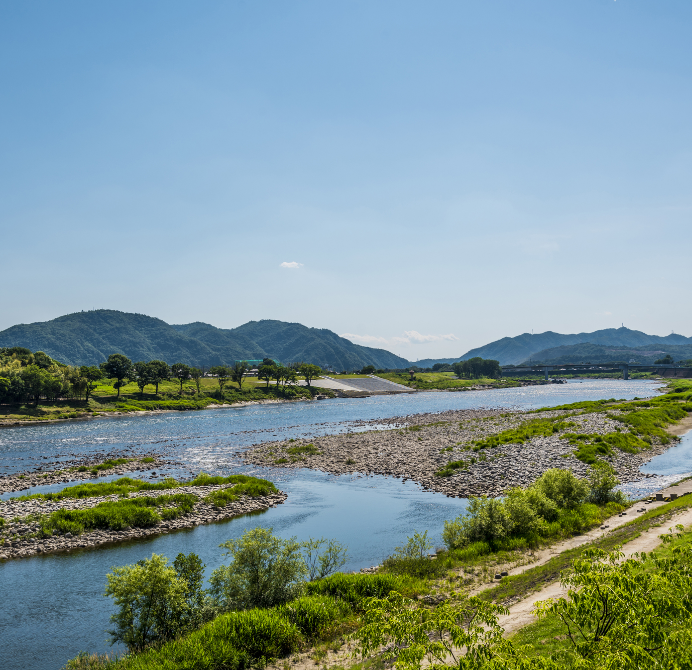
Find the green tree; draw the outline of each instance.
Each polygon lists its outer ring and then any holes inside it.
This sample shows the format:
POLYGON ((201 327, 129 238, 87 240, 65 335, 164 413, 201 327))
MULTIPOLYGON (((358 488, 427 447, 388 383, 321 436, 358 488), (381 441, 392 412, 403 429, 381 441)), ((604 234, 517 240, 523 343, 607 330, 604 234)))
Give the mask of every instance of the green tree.
POLYGON ((205 565, 195 553, 186 554, 180 552, 174 561, 173 566, 179 579, 183 580, 185 584, 184 596, 186 607, 181 611, 178 625, 181 630, 189 630, 198 627, 211 617, 211 611, 207 603, 206 592, 203 588, 205 565))
POLYGON ((419 670, 425 661, 427 667, 434 669, 448 668, 458 670, 487 668, 485 663, 494 657, 497 650, 508 645, 502 638, 503 631, 498 622, 498 615, 508 613, 506 608, 486 602, 476 597, 457 596, 451 603, 446 603, 431 609, 404 597, 396 592, 392 592, 383 599, 371 598, 366 601, 362 627, 353 636, 358 642, 358 650, 364 658, 377 653, 385 661, 395 661, 397 670, 419 670))
POLYGON ((620 491, 615 491, 620 482, 613 467, 608 463, 599 460, 589 467, 588 479, 590 490, 588 497, 590 502, 601 505, 611 502, 616 502, 622 504, 626 502, 624 494, 620 491))
POLYGON ((141 650, 152 643, 172 638, 178 630, 181 617, 185 617, 189 606, 185 599, 189 584, 178 576, 175 569, 167 565, 168 561, 164 556, 153 554, 151 558, 140 561, 134 565, 113 568, 112 572, 108 574, 105 595, 113 598, 118 611, 110 617, 115 626, 110 632, 112 643, 123 642, 132 651, 141 650))
POLYGON ((36 407, 38 404, 41 396, 52 381, 52 377, 48 371, 34 364, 31 364, 22 370, 21 375, 25 388, 28 393, 34 400, 36 407))
POLYGON ((243 361, 237 361, 231 371, 231 377, 232 381, 238 384, 239 390, 241 390, 243 381, 249 369, 247 362, 243 361))
POLYGON ((11 382, 8 378, 0 377, 0 401, 7 401, 10 397, 11 382))
POLYGON ((132 375, 132 361, 122 354, 111 354, 106 362, 102 363, 100 367, 109 378, 115 378, 117 382, 113 385, 117 390, 117 396, 119 399, 121 387, 125 385, 124 380, 132 375))
POLYGON ((276 367, 273 363, 271 365, 263 363, 258 369, 258 380, 266 380, 266 387, 268 388, 271 380, 275 378, 274 374, 276 367))
POLYGON ((297 371, 292 368, 285 368, 285 371, 283 379, 283 385, 290 384, 295 384, 297 381, 297 371))
POLYGON ((688 545, 666 557, 642 553, 624 561, 622 552, 607 553, 597 549, 587 549, 582 560, 575 561, 572 571, 563 573, 562 584, 568 588, 568 597, 536 604, 538 615, 555 617, 562 622, 573 652, 582 664, 569 667, 606 668, 689 668, 690 638, 689 622, 692 615, 692 551, 688 545), (679 632, 686 631, 687 643, 686 659, 682 658, 679 632))
POLYGON ((556 468, 546 470, 535 482, 534 486, 559 507, 567 509, 573 509, 585 500, 589 492, 589 484, 583 480, 579 479, 569 470, 565 470, 556 468))
POLYGON ((319 376, 322 372, 321 368, 315 364, 302 363, 298 369, 299 372, 304 378, 308 387, 310 387, 312 381, 319 376))
POLYGON ((329 540, 325 538, 315 539, 311 538, 303 543, 303 546, 305 563, 309 580, 312 581, 326 577, 336 571, 346 563, 348 554, 346 546, 334 539, 329 540))
POLYGON ((172 376, 179 380, 180 386, 180 395, 182 395, 183 389, 183 383, 191 378, 191 370, 189 366, 185 364, 181 363, 176 363, 171 366, 171 372, 172 376))
POLYGON ((221 393, 223 393, 224 387, 228 381, 230 377, 230 372, 228 367, 223 365, 211 367, 209 373, 217 377, 217 379, 221 393))
POLYGON ((196 367, 190 367, 190 375, 194 382, 197 390, 197 394, 200 394, 201 379, 203 378, 204 374, 203 370, 196 367))
POLYGON ((153 360, 149 362, 151 378, 151 383, 155 385, 155 392, 158 396, 159 388, 159 384, 166 380, 170 379, 171 373, 170 367, 166 362, 159 360, 153 360))
POLYGON ((83 387, 86 400, 88 401, 90 396, 97 386, 97 382, 103 379, 103 372, 98 366, 81 366, 79 369, 79 378, 83 380, 83 387))
POLYGON ((272 371, 272 378, 276 380, 276 385, 277 389, 282 381, 283 381, 285 377, 288 372, 288 368, 281 366, 276 366, 272 371))
POLYGON ((226 549, 226 555, 232 558, 230 565, 221 567, 214 571, 210 580, 211 592, 217 607, 222 610, 245 609, 256 607, 269 607, 287 602, 298 596, 302 590, 306 567, 301 551, 302 545, 293 538, 286 540, 274 536, 271 528, 257 528, 246 530, 241 538, 227 541, 220 546, 226 549))
POLYGON ((54 364, 54 362, 48 355, 41 351, 38 351, 33 354, 34 364, 43 369, 47 369, 51 368, 54 364))
POLYGON ((135 382, 139 389, 141 395, 143 395, 145 386, 153 383, 151 365, 146 362, 140 361, 133 364, 130 379, 135 382))

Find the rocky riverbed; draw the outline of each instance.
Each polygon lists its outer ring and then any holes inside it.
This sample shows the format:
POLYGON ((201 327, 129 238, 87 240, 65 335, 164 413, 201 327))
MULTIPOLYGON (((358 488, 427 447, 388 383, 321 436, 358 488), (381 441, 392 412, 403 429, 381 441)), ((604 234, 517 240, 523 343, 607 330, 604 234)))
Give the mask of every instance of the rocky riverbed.
POLYGON ((93 547, 166 533, 203 524, 220 521, 248 513, 267 509, 283 503, 287 497, 286 493, 280 492, 261 497, 239 496, 237 500, 219 508, 204 501, 204 497, 215 491, 231 487, 232 485, 212 486, 183 486, 161 491, 143 491, 129 494, 129 498, 144 497, 155 497, 165 494, 194 494, 198 499, 191 512, 176 519, 160 522, 149 528, 126 528, 122 530, 93 530, 74 536, 70 533, 56 534, 46 537, 41 532, 41 518, 61 509, 70 510, 84 510, 103 502, 120 500, 119 495, 99 496, 82 499, 65 498, 57 501, 33 499, 0 501, 0 517, 5 517, 5 524, 0 529, 0 559, 23 558, 35 555, 93 547))
MULTIPOLYGON (((568 410, 552 410, 536 413, 483 410, 465 410, 412 416, 388 421, 397 428, 359 433, 350 433, 299 440, 258 444, 242 454, 247 463, 275 467, 318 469, 336 475, 351 473, 387 475, 419 482, 424 488, 457 497, 476 495, 500 496, 512 486, 528 486, 548 468, 569 468, 580 478, 586 475, 588 466, 574 456, 575 447, 564 437, 565 433, 603 434, 628 431, 623 424, 599 412, 584 414, 568 410), (473 442, 521 425, 531 419, 560 418, 573 424, 548 437, 535 437, 522 443, 502 445, 477 451, 470 450, 473 442), (447 463, 464 460, 467 464, 446 477, 436 475, 447 463)), ((618 451, 609 459, 623 483, 642 479, 647 476, 639 471, 640 466, 672 446, 653 443, 650 448, 637 454, 618 451)))
POLYGON ((0 494, 22 491, 38 486, 43 486, 90 480, 100 476, 123 475, 129 472, 148 470, 154 470, 151 475, 158 475, 157 469, 169 468, 174 464, 167 460, 158 452, 146 452, 133 457, 130 453, 116 453, 84 458, 77 458, 67 461, 62 461, 60 469, 26 471, 0 477, 0 494), (110 467, 104 467, 105 462, 127 460, 110 467))

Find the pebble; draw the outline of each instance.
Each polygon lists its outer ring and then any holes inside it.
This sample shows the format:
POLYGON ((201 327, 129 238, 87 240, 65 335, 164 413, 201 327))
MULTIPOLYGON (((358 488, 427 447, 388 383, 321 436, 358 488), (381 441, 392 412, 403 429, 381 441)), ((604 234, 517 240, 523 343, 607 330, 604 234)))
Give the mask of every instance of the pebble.
MULTIPOLYGON (((536 413, 501 410, 462 410, 431 414, 414 415, 390 420, 391 429, 315 437, 289 442, 268 442, 253 446, 241 455, 248 463, 273 467, 318 469, 335 475, 352 474, 361 476, 384 475, 418 482, 423 488, 453 497, 486 496, 494 497, 502 495, 511 487, 529 485, 549 468, 570 469, 577 477, 586 477, 589 467, 574 456, 574 447, 558 433, 545 437, 536 437, 524 443, 506 444, 476 452, 467 449, 473 441, 516 427, 531 419, 561 417, 575 424, 560 432, 608 434, 617 431, 628 432, 623 424, 601 413, 577 414, 569 410, 552 410, 536 413), (467 469, 455 469, 450 477, 441 477, 434 474, 448 463, 460 460, 468 461, 467 469), (312 443, 319 453, 314 455, 291 455, 286 449, 303 446, 312 443)), ((637 454, 629 454, 616 449, 613 457, 608 458, 623 483, 640 480, 648 476, 639 471, 640 466, 671 446, 654 444, 651 448, 637 454)))

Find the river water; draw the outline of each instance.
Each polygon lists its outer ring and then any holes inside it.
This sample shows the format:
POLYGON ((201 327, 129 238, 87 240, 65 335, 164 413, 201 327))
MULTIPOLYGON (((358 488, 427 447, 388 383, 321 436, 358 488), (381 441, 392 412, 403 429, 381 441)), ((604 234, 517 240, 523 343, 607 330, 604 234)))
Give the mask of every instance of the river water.
MULTIPOLYGON (((377 564, 416 530, 428 530, 433 543, 440 544, 443 523, 465 511, 466 501, 422 490, 414 483, 381 476, 346 475, 337 477, 313 471, 251 468, 241 470, 269 478, 288 494, 288 500, 277 508, 225 522, 101 549, 79 551, 0 563, 0 669, 57 669, 80 651, 110 651, 106 632, 113 607, 103 595, 105 576, 112 566, 130 564, 155 552, 173 558, 180 552, 196 552, 207 565, 207 573, 225 562, 218 544, 256 526, 272 527, 281 537, 335 537, 349 547, 348 571, 377 564)), ((27 470, 83 455, 130 449, 133 453, 159 448, 182 463, 180 472, 230 473, 239 471, 237 452, 259 441, 363 429, 362 421, 378 421, 385 427, 393 418, 415 413, 474 408, 536 409, 584 400, 654 396, 658 383, 641 380, 583 380, 563 384, 463 393, 427 393, 267 405, 117 418, 0 430, 0 467, 5 473, 27 470)), ((692 469, 692 440, 684 439, 675 458, 661 461, 661 474, 670 475, 692 469)), ((648 467, 650 472, 658 472, 653 460, 648 467)))

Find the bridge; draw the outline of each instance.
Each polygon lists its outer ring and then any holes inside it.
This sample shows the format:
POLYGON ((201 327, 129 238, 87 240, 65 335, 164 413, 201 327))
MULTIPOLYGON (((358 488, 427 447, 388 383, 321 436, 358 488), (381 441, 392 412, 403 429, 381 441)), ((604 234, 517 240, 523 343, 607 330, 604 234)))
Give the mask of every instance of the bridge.
POLYGON ((692 368, 676 364, 646 364, 624 363, 606 363, 600 364, 581 363, 577 364, 505 366, 502 367, 502 376, 509 376, 544 374, 546 380, 550 378, 550 373, 562 375, 569 374, 589 374, 622 373, 622 378, 628 380, 630 371, 639 371, 652 372, 665 377, 692 377, 692 368))

